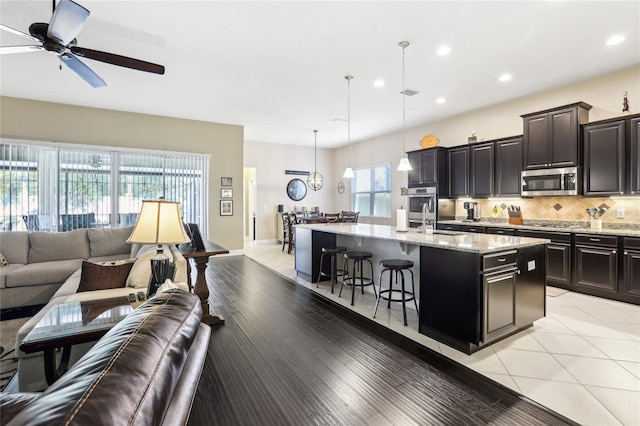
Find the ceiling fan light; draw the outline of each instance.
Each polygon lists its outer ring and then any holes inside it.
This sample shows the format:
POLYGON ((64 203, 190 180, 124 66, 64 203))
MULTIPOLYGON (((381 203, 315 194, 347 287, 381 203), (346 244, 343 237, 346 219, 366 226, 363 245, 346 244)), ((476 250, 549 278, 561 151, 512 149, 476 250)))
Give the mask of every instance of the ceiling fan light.
POLYGON ((345 170, 344 175, 343 173, 343 178, 347 178, 352 179, 350 178, 355 178, 355 174, 353 170, 349 165, 345 170))
POLYGON ((408 171, 413 170, 413 169, 407 157, 406 156, 402 158, 401 157, 397 170, 400 171, 408 171))

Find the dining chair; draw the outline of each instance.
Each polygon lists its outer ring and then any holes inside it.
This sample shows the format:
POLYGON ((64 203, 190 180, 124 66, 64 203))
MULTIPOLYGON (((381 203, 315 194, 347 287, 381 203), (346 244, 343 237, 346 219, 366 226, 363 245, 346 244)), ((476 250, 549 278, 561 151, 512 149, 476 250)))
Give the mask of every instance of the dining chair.
POLYGON ((341 217, 343 222, 357 223, 358 221, 359 216, 359 212, 347 211, 342 211, 341 213, 341 217))
POLYGON ((289 213, 284 213, 280 213, 283 226, 282 248, 282 251, 284 251, 285 245, 289 243, 290 227, 290 217, 289 213))
POLYGON ((290 213, 289 212, 288 235, 288 254, 291 254, 292 252, 295 248, 295 232, 294 225, 298 223, 297 216, 296 214, 290 213))
POLYGON ((341 222, 340 213, 325 213, 324 216, 326 220, 327 223, 336 223, 341 222))

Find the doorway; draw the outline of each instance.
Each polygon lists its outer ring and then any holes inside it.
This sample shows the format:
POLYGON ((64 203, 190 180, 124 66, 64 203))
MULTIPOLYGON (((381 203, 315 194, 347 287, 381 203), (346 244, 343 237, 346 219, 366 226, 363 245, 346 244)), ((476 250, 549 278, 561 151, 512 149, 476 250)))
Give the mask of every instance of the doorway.
POLYGON ((244 216, 243 220, 244 226, 244 234, 245 240, 251 241, 255 241, 257 232, 256 225, 257 188, 257 169, 252 167, 244 167, 244 216))

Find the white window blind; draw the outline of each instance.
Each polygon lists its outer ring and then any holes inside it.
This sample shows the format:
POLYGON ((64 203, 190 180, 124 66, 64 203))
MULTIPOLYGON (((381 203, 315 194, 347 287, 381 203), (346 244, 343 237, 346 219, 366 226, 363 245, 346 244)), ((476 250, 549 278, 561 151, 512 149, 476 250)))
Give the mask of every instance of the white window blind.
POLYGON ((4 231, 13 230, 55 230, 66 231, 82 227, 132 226, 135 222, 143 200, 156 199, 163 196, 166 200, 180 202, 184 222, 199 224, 201 231, 206 232, 206 201, 209 158, 205 156, 151 151, 121 151, 110 149, 42 146, 25 144, 1 143, 0 148, 0 195, 2 199, 0 214, 0 229, 4 231))
POLYGON ((391 199, 390 164, 354 170, 355 175, 352 188, 352 210, 359 211, 362 216, 381 217, 387 218, 391 217, 391 199))

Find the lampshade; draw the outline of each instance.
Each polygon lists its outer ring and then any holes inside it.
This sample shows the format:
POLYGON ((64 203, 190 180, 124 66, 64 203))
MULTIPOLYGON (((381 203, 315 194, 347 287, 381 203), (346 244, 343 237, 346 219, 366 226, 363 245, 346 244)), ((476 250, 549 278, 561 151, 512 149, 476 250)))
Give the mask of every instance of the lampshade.
POLYGON ((413 170, 413 169, 407 157, 406 156, 402 158, 401 157, 397 170, 400 171, 408 171, 413 170))
POLYGON ((142 202, 142 207, 134 229, 127 242, 131 243, 150 244, 177 244, 190 242, 190 238, 186 234, 180 214, 179 203, 161 200, 147 200, 142 202))
POLYGON ((350 166, 346 168, 344 173, 343 176, 345 178, 354 178, 355 176, 355 174, 352 168, 350 166))

